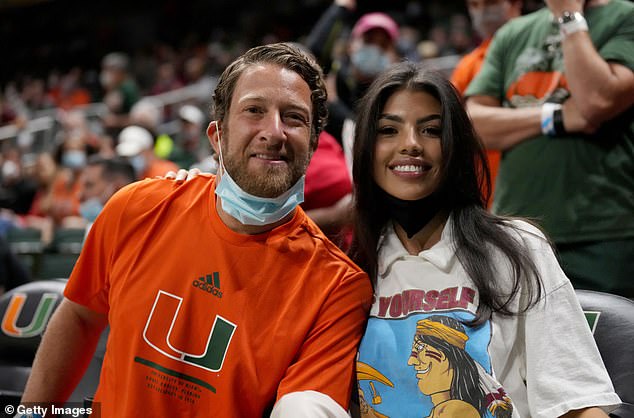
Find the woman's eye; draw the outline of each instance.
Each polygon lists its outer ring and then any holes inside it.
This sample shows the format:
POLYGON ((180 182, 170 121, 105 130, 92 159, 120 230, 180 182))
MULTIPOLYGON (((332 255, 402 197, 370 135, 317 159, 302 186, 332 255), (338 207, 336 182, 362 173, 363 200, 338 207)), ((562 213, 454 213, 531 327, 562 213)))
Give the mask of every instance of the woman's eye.
POLYGON ((421 131, 423 135, 427 136, 436 137, 440 137, 442 132, 441 128, 439 127, 434 126, 430 126, 428 127, 424 127, 421 131))
POLYGON ((378 133, 384 135, 388 135, 397 133, 397 131, 394 127, 390 126, 379 126, 377 130, 378 133))

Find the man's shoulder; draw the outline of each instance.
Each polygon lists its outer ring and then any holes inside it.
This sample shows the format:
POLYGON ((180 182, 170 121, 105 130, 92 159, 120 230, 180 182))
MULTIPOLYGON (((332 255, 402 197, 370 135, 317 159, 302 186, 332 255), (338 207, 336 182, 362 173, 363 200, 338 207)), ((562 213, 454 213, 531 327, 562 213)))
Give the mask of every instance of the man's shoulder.
POLYGON ((180 200, 191 200, 195 195, 199 195, 201 190, 208 187, 214 175, 202 174, 192 180, 181 183, 168 179, 149 178, 132 183, 124 187, 114 194, 107 204, 110 206, 117 206, 128 215, 133 215, 147 212, 165 203, 180 200))

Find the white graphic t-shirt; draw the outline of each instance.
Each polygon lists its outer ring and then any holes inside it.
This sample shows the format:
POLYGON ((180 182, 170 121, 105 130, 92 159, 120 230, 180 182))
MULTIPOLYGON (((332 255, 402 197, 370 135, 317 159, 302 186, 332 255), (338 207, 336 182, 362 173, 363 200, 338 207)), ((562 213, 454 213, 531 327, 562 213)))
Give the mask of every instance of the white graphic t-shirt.
MULTIPOLYGON (((561 270, 548 243, 538 229, 523 221, 513 221, 520 229, 519 233, 509 229, 529 249, 544 282, 543 297, 535 307, 523 315, 510 317, 495 314, 481 325, 470 326, 478 305, 478 292, 455 255, 451 239, 452 223, 450 219, 444 229, 440 241, 430 249, 415 255, 409 255, 390 226, 380 242, 378 277, 373 305, 365 334, 360 347, 357 366, 361 415, 365 417, 556 417, 571 409, 600 405, 609 410, 619 403, 569 281, 561 270)), ((510 285, 510 267, 496 251, 496 289, 506 293, 510 285)), ((523 296, 521 292, 511 307, 516 310, 523 296)))

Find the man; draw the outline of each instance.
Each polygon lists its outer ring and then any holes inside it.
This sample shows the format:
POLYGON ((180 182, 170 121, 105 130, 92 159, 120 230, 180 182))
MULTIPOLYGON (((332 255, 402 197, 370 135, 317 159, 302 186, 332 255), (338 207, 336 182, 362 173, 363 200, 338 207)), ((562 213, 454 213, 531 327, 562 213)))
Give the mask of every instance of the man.
POLYGON ((101 64, 100 83, 103 90, 103 102, 107 108, 107 112, 104 116, 102 121, 108 133, 112 136, 121 129, 129 124, 129 113, 135 103, 139 100, 140 96, 139 88, 135 79, 129 70, 129 59, 126 54, 118 52, 111 52, 103 57, 101 64))
POLYGON ((202 154, 208 154, 207 149, 203 148, 203 142, 207 144, 202 137, 206 124, 206 119, 204 114, 197 106, 190 104, 185 104, 178 109, 178 119, 180 128, 175 140, 174 146, 168 158, 180 167, 187 169, 201 162, 203 158, 202 154))
POLYGON ((588 1, 546 0, 547 7, 525 16, 514 19, 498 31, 488 51, 483 67, 467 90, 467 106, 476 128, 488 147, 504 151, 498 175, 492 208, 493 212, 532 217, 542 225, 556 244, 563 268, 576 287, 634 296, 634 216, 633 149, 634 57, 634 4, 621 0, 594 0, 588 1))
MULTIPOLYGON (((472 51, 460 59, 451 76, 451 81, 461 94, 465 92, 469 84, 479 71, 485 58, 486 52, 496 31, 508 21, 513 18, 520 16, 523 0, 467 0, 466 2, 473 28, 483 41, 472 51)), ((492 183, 497 175, 500 158, 500 151, 488 149, 487 154, 492 183)))
POLYGON ((278 417, 345 417, 354 375, 353 364, 369 307, 372 290, 367 276, 330 242, 297 206, 301 200, 303 176, 326 118, 326 93, 318 64, 288 44, 274 44, 251 49, 227 68, 220 78, 214 96, 214 120, 207 129, 210 142, 220 157, 220 176, 202 175, 182 185, 170 181, 150 179, 128 186, 111 198, 94 225, 66 289, 66 298, 50 322, 23 397, 23 402, 62 402, 80 376, 103 326, 110 324, 110 337, 94 405, 107 417, 151 416, 278 417))
POLYGON ((454 70, 451 77, 452 84, 463 94, 471 81, 479 71, 485 58, 486 52, 496 31, 508 21, 513 18, 520 16, 523 0, 467 0, 466 4, 473 28, 482 41, 475 49, 461 58, 454 70))
POLYGON ((91 156, 88 160, 81 177, 80 200, 80 206, 79 211, 82 217, 92 224, 103 209, 104 205, 114 193, 126 185, 136 180, 134 169, 127 161, 119 158, 104 158, 100 156, 91 156))
POLYGON ((118 144, 115 149, 118 156, 127 158, 133 166, 138 179, 153 178, 157 176, 161 176, 171 170, 177 170, 178 166, 173 162, 158 157, 155 153, 154 142, 154 138, 150 132, 146 128, 136 125, 125 127, 118 136, 118 144))

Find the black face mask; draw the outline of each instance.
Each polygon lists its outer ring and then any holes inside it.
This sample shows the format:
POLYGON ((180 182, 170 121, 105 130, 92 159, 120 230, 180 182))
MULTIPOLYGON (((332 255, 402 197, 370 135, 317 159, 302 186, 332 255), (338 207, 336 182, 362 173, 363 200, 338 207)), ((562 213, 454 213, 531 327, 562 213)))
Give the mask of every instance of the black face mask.
POLYGON ((422 229, 443 207, 443 200, 440 193, 435 192, 428 196, 421 199, 412 201, 399 199, 381 190, 385 198, 390 217, 400 225, 405 231, 409 239, 422 229))

